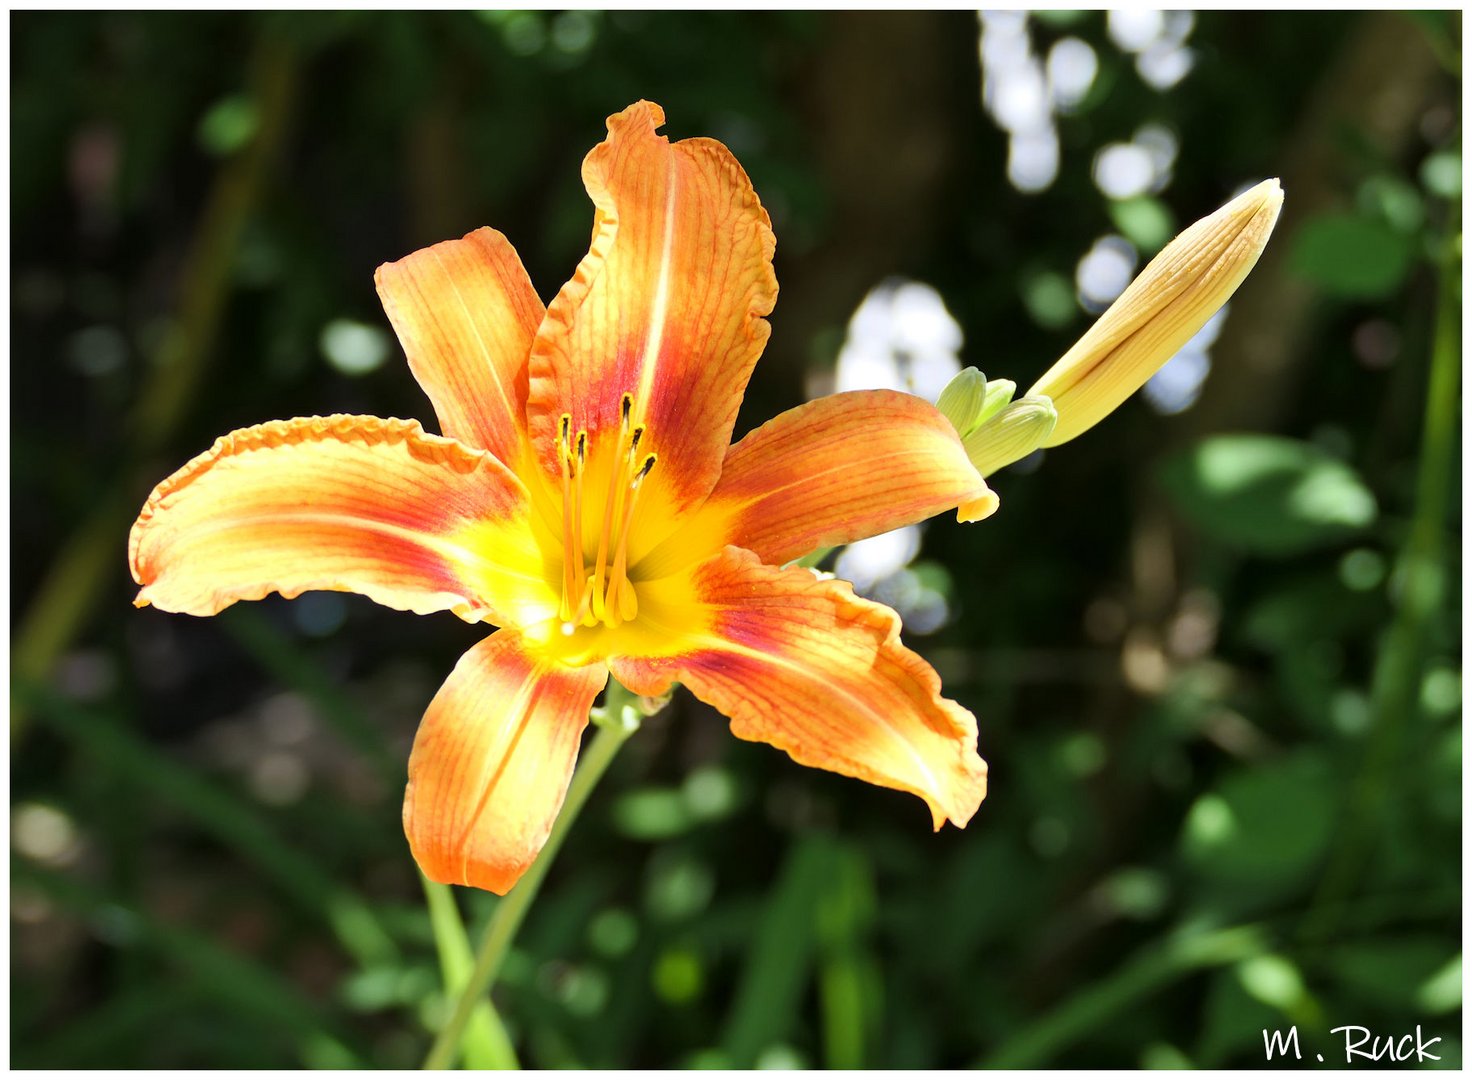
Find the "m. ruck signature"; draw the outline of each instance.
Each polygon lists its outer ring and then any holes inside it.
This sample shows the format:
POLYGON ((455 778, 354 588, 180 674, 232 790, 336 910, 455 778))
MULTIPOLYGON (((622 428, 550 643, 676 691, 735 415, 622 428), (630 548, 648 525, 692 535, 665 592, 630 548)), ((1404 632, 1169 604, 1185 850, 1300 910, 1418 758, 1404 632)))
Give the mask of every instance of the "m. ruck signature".
MULTIPOLYGON (((1420 1025, 1411 1033, 1399 1036, 1377 1035, 1368 1028, 1357 1025, 1343 1025, 1330 1029, 1330 1036, 1344 1035, 1344 1064, 1349 1065, 1361 1061, 1387 1062, 1426 1061, 1440 1061, 1441 1057, 1430 1050, 1442 1040, 1440 1036, 1425 1038, 1420 1025)), ((1302 1060, 1298 1029, 1295 1025, 1286 1031, 1262 1029, 1266 1059, 1270 1061, 1291 1057, 1296 1060, 1302 1060)), ((1314 1053, 1318 1062, 1325 1062, 1323 1053, 1314 1053)))

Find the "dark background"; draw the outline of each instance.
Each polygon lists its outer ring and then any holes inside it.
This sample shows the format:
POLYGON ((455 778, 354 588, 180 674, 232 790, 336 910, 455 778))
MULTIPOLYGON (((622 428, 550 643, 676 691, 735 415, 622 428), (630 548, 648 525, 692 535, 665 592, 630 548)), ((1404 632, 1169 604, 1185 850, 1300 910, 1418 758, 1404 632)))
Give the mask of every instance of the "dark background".
MULTIPOLYGON (((131 608, 125 534, 151 486, 227 430, 280 417, 337 412, 432 418, 376 303, 374 266, 485 223, 505 231, 548 300, 584 253, 592 219, 577 168, 611 113, 644 96, 665 106, 668 135, 721 138, 745 166, 774 221, 781 296, 737 432, 803 400, 808 379, 832 369, 849 316, 871 287, 896 274, 933 284, 965 331, 964 361, 1027 386, 1089 323, 1071 294, 1076 263, 1100 235, 1124 230, 1143 252, 1256 179, 1280 175, 1288 198, 1271 247, 1228 313, 1199 402, 1171 417, 1136 399, 1078 441, 994 478, 1002 510, 983 525, 930 524, 914 577, 946 596, 952 618, 930 635, 906 634, 978 718, 992 791, 968 829, 932 835, 916 799, 798 767, 776 751, 731 739, 721 719, 683 694, 630 743, 576 826, 508 962, 495 998, 528 1066, 1232 1066, 1263 1062, 1262 1029, 1298 1025, 1305 1052, 1344 1063, 1334 1025, 1441 1036, 1442 1067, 1460 1065, 1461 774, 1459 368, 1460 23, 1457 15, 1200 13, 1189 34, 1194 67, 1173 89, 1147 86, 1098 13, 1043 12, 1028 23, 1035 53, 1070 35, 1094 46, 1100 73, 1080 107, 1059 119, 1058 178, 1035 195, 1007 183, 1007 138, 982 107, 976 17, 959 13, 51 14, 11 15, 12 1065, 30 1067, 413 1066, 444 1009, 423 895, 398 822, 406 753, 424 704, 479 631, 449 616, 418 618, 335 593, 241 605, 210 621, 131 608), (1180 146, 1168 187, 1125 208, 1103 197, 1090 175, 1096 151, 1150 121, 1174 131, 1180 146)), ((460 895, 473 934, 494 898, 460 895)))

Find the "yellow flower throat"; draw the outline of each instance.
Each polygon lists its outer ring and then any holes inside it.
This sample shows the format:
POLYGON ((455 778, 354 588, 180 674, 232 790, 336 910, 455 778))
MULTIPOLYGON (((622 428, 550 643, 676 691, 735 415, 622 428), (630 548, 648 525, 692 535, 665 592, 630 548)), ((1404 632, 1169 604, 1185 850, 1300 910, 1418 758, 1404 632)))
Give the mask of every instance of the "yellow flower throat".
POLYGON ((587 470, 588 432, 582 428, 573 435, 571 414, 560 415, 558 450, 561 466, 563 546, 563 579, 559 614, 564 634, 572 634, 578 626, 591 627, 601 624, 611 629, 635 618, 639 609, 636 590, 628 575, 628 551, 630 531, 637 510, 641 486, 658 460, 655 453, 640 453, 646 426, 631 424, 633 397, 627 393, 622 396, 620 427, 609 474, 609 483, 594 558, 588 562, 583 529, 584 481, 587 470))

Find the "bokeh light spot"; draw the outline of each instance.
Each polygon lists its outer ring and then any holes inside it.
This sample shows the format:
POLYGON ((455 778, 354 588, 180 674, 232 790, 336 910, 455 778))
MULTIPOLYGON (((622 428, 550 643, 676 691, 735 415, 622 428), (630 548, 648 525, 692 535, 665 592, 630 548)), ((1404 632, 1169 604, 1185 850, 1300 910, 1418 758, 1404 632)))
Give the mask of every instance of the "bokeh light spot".
POLYGON ((319 341, 321 351, 333 368, 345 375, 358 376, 368 374, 381 366, 389 355, 390 347, 387 335, 377 327, 345 319, 336 319, 323 326, 319 341))

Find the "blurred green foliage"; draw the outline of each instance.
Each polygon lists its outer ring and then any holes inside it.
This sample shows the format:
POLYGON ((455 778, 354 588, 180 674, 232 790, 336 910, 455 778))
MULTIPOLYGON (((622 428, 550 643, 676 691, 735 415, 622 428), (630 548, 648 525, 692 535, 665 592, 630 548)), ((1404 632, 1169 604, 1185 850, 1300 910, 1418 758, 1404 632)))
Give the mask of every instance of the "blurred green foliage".
POLYGON ((1277 238, 1229 313, 1200 402, 1172 417, 1133 400, 1081 442, 999 474, 1000 513, 982 526, 930 525, 915 580, 946 598, 952 617, 932 635, 906 634, 978 719, 993 790, 969 829, 931 835, 918 804, 730 739, 720 718, 683 695, 630 742, 578 823, 505 964, 490 1012, 472 1021, 468 1064, 514 1050, 525 1066, 1241 1066, 1263 1062, 1263 1029, 1299 1025, 1305 1048, 1332 1054, 1331 1026, 1441 1035, 1442 1068, 1461 1061, 1460 276, 1460 15, 1203 12, 1189 31, 1194 68, 1170 90, 1152 88, 1099 12, 1042 12, 1029 25, 1037 51, 1072 36, 1095 50, 1094 86, 1058 123, 1060 171, 1048 190, 1023 196, 1006 181, 1007 141, 981 108, 975 18, 965 13, 18 13, 12 17, 12 1066, 42 1068, 405 1067, 421 1060, 495 897, 422 890, 397 822, 407 748, 423 706, 478 630, 330 594, 261 602, 203 621, 129 607, 126 527, 152 484, 227 430, 276 417, 344 411, 430 418, 374 298, 375 265, 486 223, 509 234, 545 299, 572 271, 591 223, 576 167, 610 113, 643 96, 663 103, 672 136, 712 135, 732 147, 773 215, 784 294, 738 426, 744 430, 802 399, 804 380, 827 369, 864 290, 895 273, 934 283, 966 333, 965 361, 1025 386, 1088 325, 1073 286, 1077 262, 1099 236, 1117 231, 1144 256, 1246 182, 1281 174, 1288 199, 1277 238), (1091 178, 1096 151, 1151 122, 1180 140, 1168 182, 1142 195, 1108 199, 1091 178), (1374 112, 1366 86, 1406 105, 1374 112))
POLYGON ((1179 510, 1211 537, 1261 555, 1289 555, 1342 541, 1349 534, 1373 524, 1377 510, 1373 497, 1352 468, 1312 444, 1280 437, 1253 435, 1208 437, 1164 464, 1163 479, 1179 510))

